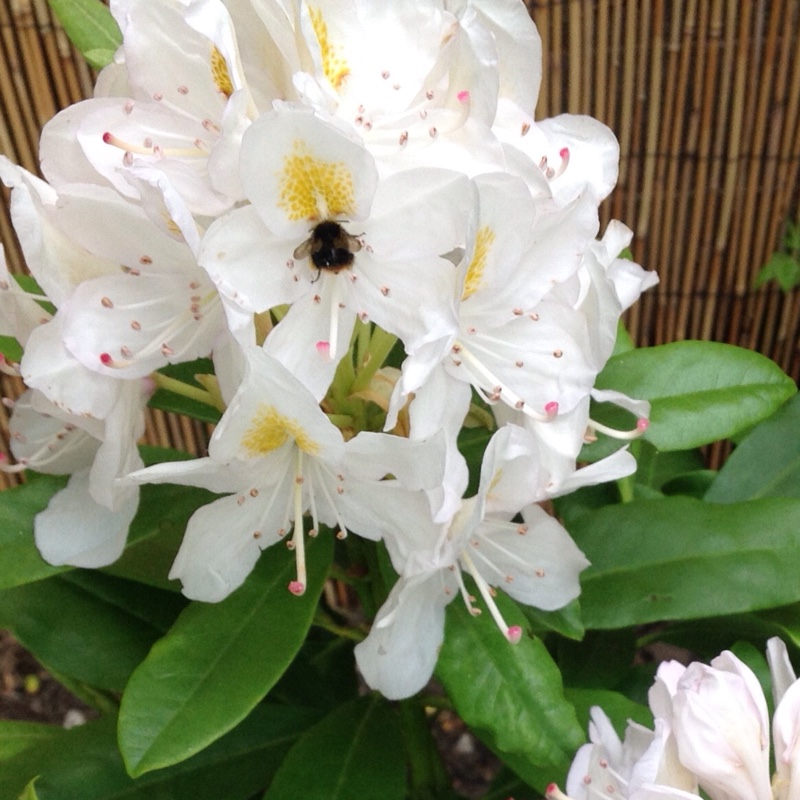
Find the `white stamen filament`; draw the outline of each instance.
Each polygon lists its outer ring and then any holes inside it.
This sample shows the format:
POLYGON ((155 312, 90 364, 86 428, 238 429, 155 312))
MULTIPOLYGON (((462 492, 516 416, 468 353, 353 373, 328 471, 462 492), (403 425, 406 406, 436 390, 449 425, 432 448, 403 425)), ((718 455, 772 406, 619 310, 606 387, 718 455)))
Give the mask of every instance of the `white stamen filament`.
POLYGON ((66 444, 67 435, 80 429, 70 425, 61 429, 58 435, 53 436, 39 447, 33 454, 19 459, 17 464, 10 464, 0 460, 0 471, 8 473, 19 473, 29 468, 39 470, 51 463, 58 457, 62 455, 66 444))
POLYGON ((111 145, 129 153, 152 156, 167 157, 208 157, 208 150, 201 146, 203 143, 199 140, 194 140, 194 147, 190 148, 178 148, 172 147, 164 148, 158 145, 152 145, 148 147, 127 142, 109 132, 105 132, 102 138, 104 143, 111 145))
POLYGON ((457 564, 454 569, 460 592, 467 608, 469 612, 472 616, 478 616, 481 612, 481 610, 472 605, 474 601, 474 597, 469 594, 464 583, 460 568, 457 564))
POLYGON ((322 472, 321 465, 318 461, 314 460, 311 462, 316 472, 316 478, 318 478, 318 484, 323 494, 335 517, 340 531, 347 533, 347 529, 340 516, 336 505, 329 491, 325 481, 325 476, 322 472))
MULTIPOLYGON (((489 386, 488 394, 492 394, 496 386, 501 388, 500 399, 513 408, 520 410, 527 416, 539 422, 551 422, 556 415, 537 412, 493 375, 464 345, 460 340, 456 343, 460 348, 459 355, 472 369, 478 376, 483 378, 489 386)), ((480 380, 475 380, 473 384, 479 391, 488 392, 480 380)))
POLYGON ((640 418, 635 429, 626 431, 622 431, 606 426, 591 419, 589 421, 590 428, 596 431, 615 439, 628 441, 636 439, 642 436, 648 427, 647 420, 640 418))
POLYGON ((328 355, 330 359, 334 359, 337 348, 339 319, 340 286, 338 276, 333 275, 331 279, 333 282, 330 310, 331 317, 330 321, 329 338, 329 345, 328 355))
POLYGON ((493 597, 491 588, 475 566, 466 548, 461 553, 459 557, 472 576, 494 620, 501 632, 508 641, 519 641, 516 626, 508 626, 496 604, 493 597))
POLYGON ((294 545, 296 562, 297 581, 299 585, 295 594, 302 594, 305 590, 307 584, 305 550, 304 545, 304 532, 302 494, 303 480, 303 452, 300 448, 296 448, 296 455, 295 478, 293 487, 294 509, 294 528, 292 541, 294 545))
MULTIPOLYGON (((200 313, 199 309, 207 306, 214 302, 219 302, 219 295, 213 290, 206 295, 197 303, 191 303, 195 310, 188 308, 180 314, 171 319, 169 325, 163 330, 159 330, 157 337, 152 339, 128 358, 116 358, 107 353, 101 354, 100 359, 104 366, 117 369, 126 368, 141 360, 159 352, 165 355, 174 353, 166 342, 176 338, 182 329, 195 323, 197 336, 202 332, 198 317, 200 313)), ((163 299, 159 297, 152 300, 126 306, 126 311, 131 311, 156 305, 163 299)))

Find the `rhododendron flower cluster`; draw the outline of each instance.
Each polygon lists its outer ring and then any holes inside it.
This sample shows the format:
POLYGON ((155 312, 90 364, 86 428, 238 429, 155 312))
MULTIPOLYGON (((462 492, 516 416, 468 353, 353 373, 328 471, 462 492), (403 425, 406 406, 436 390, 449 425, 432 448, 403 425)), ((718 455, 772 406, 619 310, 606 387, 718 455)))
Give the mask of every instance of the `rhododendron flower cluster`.
POLYGON ((208 488, 222 496, 194 513, 170 573, 193 600, 220 602, 246 580, 262 549, 284 542, 296 559, 293 594, 306 591, 305 537, 352 535, 384 543, 398 579, 356 657, 367 683, 393 698, 422 689, 432 672, 443 635, 445 606, 460 595, 472 613, 489 612, 507 641, 518 641, 523 631, 507 624, 493 599, 498 588, 525 605, 557 610, 576 598, 586 560, 560 523, 538 504, 576 488, 630 475, 636 464, 626 448, 579 470, 581 444, 597 435, 631 439, 647 429, 648 404, 593 384, 612 352, 620 316, 657 278, 620 255, 632 239, 625 225, 612 221, 600 238, 598 208, 617 180, 618 147, 611 131, 589 116, 533 117, 541 74, 539 36, 522 2, 430 0, 384 4, 333 1, 111 0, 124 44, 100 75, 93 98, 65 109, 46 125, 40 142, 43 180, 0 158, 0 177, 12 190, 12 216, 27 262, 42 294, 26 294, 8 274, 0 282, 0 334, 14 336, 25 349, 20 362, 3 365, 28 385, 12 417, 13 466, 73 476, 36 520, 36 544, 49 563, 101 567, 122 553, 142 483, 177 483, 208 488), (205 458, 144 467, 137 448, 149 396, 165 382, 160 369, 210 357, 216 369, 190 391, 222 412, 205 458), (481 465, 468 464, 457 442, 465 423, 493 431, 481 465), (591 418, 590 399, 632 411, 631 430, 613 431, 591 418), (481 481, 476 496, 466 496, 470 466, 481 481))
POLYGON ((755 673, 729 650, 722 653, 708 665, 695 661, 687 667, 673 660, 660 664, 649 698, 655 731, 629 721, 623 742, 600 707, 593 708, 589 730, 591 742, 578 751, 567 778, 567 796, 552 784, 545 795, 551 800, 617 798, 686 800, 703 795, 716 800, 791 800, 800 796, 797 771, 798 709, 800 684, 791 665, 785 644, 777 637, 767 641, 767 657, 770 667, 775 710, 770 724, 766 698, 755 673), (770 739, 774 745, 775 773, 770 776, 770 739))

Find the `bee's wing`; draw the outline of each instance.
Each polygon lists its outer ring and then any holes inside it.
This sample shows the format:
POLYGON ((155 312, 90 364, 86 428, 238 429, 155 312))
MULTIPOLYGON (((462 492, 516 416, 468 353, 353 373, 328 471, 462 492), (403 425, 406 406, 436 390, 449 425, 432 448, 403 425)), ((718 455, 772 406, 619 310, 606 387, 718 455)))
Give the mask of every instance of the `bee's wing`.
POLYGON ((310 237, 294 249, 293 257, 298 260, 305 259, 311 255, 314 242, 313 237, 310 237))
POLYGON ((352 253, 356 253, 362 249, 362 244, 361 240, 357 237, 353 235, 349 234, 345 234, 347 242, 347 249, 352 253))

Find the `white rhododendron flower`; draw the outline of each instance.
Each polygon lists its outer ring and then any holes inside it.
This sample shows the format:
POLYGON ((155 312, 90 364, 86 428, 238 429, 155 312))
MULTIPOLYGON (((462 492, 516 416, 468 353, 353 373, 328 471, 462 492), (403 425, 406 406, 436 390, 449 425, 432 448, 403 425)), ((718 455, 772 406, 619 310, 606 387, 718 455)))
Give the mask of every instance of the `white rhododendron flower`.
POLYGON ((655 721, 655 733, 629 721, 624 743, 620 741, 601 708, 592 708, 591 743, 579 749, 567 779, 567 796, 552 783, 545 794, 550 800, 623 798, 627 800, 654 800, 658 798, 681 800, 700 796, 698 789, 713 800, 796 800, 800 797, 800 784, 797 777, 797 746, 800 718, 798 711, 800 687, 783 642, 776 637, 767 642, 767 655, 771 671, 775 710, 772 722, 772 740, 775 746, 775 773, 770 777, 770 733, 767 703, 756 674, 731 652, 725 651, 707 665, 694 661, 687 668, 675 661, 661 663, 648 699, 655 721))
MULTIPOLYGON (((94 97, 60 112, 44 129, 40 149, 42 180, 0 157, 0 178, 11 190, 12 219, 38 293, 29 294, 7 274, 0 250, 0 332, 17 340, 0 366, 28 386, 11 417, 13 470, 33 469, 72 477, 34 522, 38 549, 49 563, 101 567, 120 557, 143 483, 170 483, 202 487, 224 495, 193 513, 170 573, 190 599, 219 602, 245 582, 262 550, 283 540, 296 556, 295 595, 306 591, 305 538, 326 530, 384 542, 398 579, 355 655, 367 683, 393 699, 412 695, 429 680, 444 633, 445 606, 460 594, 472 614, 491 613, 506 641, 518 641, 524 631, 507 624, 493 596, 499 588, 517 602, 552 611, 576 599, 587 561, 560 523, 538 504, 567 492, 632 474, 636 460, 626 448, 588 466, 578 466, 582 444, 605 434, 629 441, 646 431, 650 405, 594 382, 613 352, 620 315, 658 279, 621 255, 632 233, 613 221, 598 242, 599 204, 616 182, 619 152, 613 133, 595 119, 570 115, 534 120, 541 73, 541 40, 524 4, 513 0, 406 0, 378 4, 365 0, 110 0, 123 42, 99 77, 94 97), (205 404, 204 420, 217 420, 205 458, 144 466, 138 451, 148 404, 205 404), (616 403, 638 419, 629 431, 613 431, 590 416, 591 401, 616 403), (479 429, 471 452, 461 436, 468 426, 479 429), (480 489, 466 498, 470 470, 476 479, 480 463, 480 489)), ((676 705, 666 689, 664 719, 627 761, 650 759, 640 771, 615 764, 618 790, 655 791, 679 741, 676 705)), ((621 750, 597 714, 598 747, 621 750)), ((785 719, 779 739, 786 751, 795 746, 785 719)))
POLYGON ((487 448, 482 467, 479 495, 464 501, 450 521, 437 525, 429 516, 427 503, 408 497, 401 529, 386 534, 385 538, 393 563, 400 577, 380 611, 366 640, 356 646, 356 660, 367 683, 391 699, 403 698, 420 690, 430 678, 444 633, 444 607, 460 594, 472 614, 481 613, 481 608, 467 590, 462 573, 472 577, 482 598, 481 604, 492 616, 505 639, 513 643, 519 641, 523 630, 506 622, 493 599, 495 586, 522 604, 548 610, 564 607, 580 593, 578 574, 589 564, 561 524, 533 503, 538 488, 527 483, 525 432, 509 425, 495 435, 487 448), (512 519, 521 509, 522 523, 512 519))
POLYGON ((133 473, 132 478, 143 483, 175 483, 192 485, 227 494, 193 514, 169 577, 181 579, 186 596, 216 603, 240 585, 252 569, 261 550, 285 539, 297 558, 297 578, 288 587, 294 594, 302 594, 306 589, 304 513, 311 514, 310 536, 316 536, 322 523, 344 538, 350 530, 368 538, 378 539, 382 529, 358 524, 365 514, 360 505, 381 507, 382 480, 388 472, 406 476, 414 487, 439 481, 441 461, 431 452, 420 469, 420 451, 403 440, 386 436, 381 447, 361 449, 359 437, 346 444, 340 431, 330 422, 306 388, 280 364, 257 347, 245 350, 247 362, 244 380, 215 431, 206 458, 188 462, 167 462, 133 473), (356 458, 347 455, 350 448, 355 448, 356 458), (368 462, 358 465, 359 457, 368 462))
POLYGON ((466 177, 446 170, 414 170, 379 182, 372 157, 360 143, 306 109, 284 107, 263 116, 247 131, 242 148, 242 181, 252 205, 239 208, 214 223, 204 240, 200 260, 222 293, 246 310, 258 313, 285 302, 292 306, 265 344, 265 349, 288 366, 320 397, 326 391, 338 362, 347 350, 356 319, 370 320, 399 336, 411 351, 435 329, 456 325, 445 289, 453 264, 441 257, 463 243, 470 192, 466 177))
POLYGON ((122 0, 110 4, 124 36, 117 63, 109 65, 101 74, 95 98, 73 105, 56 115, 43 129, 40 154, 43 173, 54 185, 81 182, 109 183, 122 195, 135 200, 140 194, 127 173, 132 166, 155 165, 172 183, 194 213, 212 217, 229 208, 240 195, 235 168, 242 132, 257 113, 245 80, 230 16, 221 0, 122 0))

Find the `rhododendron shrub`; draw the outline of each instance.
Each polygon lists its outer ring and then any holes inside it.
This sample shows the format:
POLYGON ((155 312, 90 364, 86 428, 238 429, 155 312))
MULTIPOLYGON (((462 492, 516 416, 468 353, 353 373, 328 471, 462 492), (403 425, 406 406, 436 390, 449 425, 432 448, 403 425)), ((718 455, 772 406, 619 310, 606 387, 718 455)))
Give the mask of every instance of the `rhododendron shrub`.
MULTIPOLYGON (((541 72, 540 38, 521 1, 439 0, 391 3, 260 0, 112 0, 109 11, 90 0, 60 4, 68 30, 96 40, 91 57, 104 62, 93 97, 62 111, 43 128, 40 178, 0 156, 0 178, 11 191, 11 215, 31 276, 0 275, 0 342, 5 372, 22 378, 27 389, 10 407, 10 454, 0 466, 27 479, 1 496, 0 620, 101 717, 74 731, 42 730, 0 769, 5 796, 107 798, 138 791, 193 798, 456 798, 431 743, 437 709, 453 709, 505 765, 488 797, 525 796, 565 777, 592 705, 641 716, 631 666, 637 649, 654 637, 705 649, 698 632, 714 616, 717 636, 736 642, 741 614, 759 644, 770 630, 764 610, 800 601, 797 492, 775 480, 793 465, 788 429, 797 419, 793 382, 766 358, 730 346, 692 342, 636 350, 620 319, 659 279, 630 259, 631 230, 617 220, 600 229, 598 207, 615 185, 620 150, 610 129, 588 116, 534 117, 541 72), (213 426, 204 454, 140 446, 149 405, 213 426), (750 431, 719 475, 703 470, 698 447, 750 431)), ((616 789, 633 785, 631 761, 661 747, 646 780, 672 765, 682 701, 674 699, 615 769, 616 789)), ((707 779, 685 752, 701 750, 688 732, 678 743, 680 790, 691 793, 707 779)), ((622 746, 607 715, 593 711, 592 740, 614 764, 622 746)), ((742 710, 728 703, 731 727, 742 710)))

